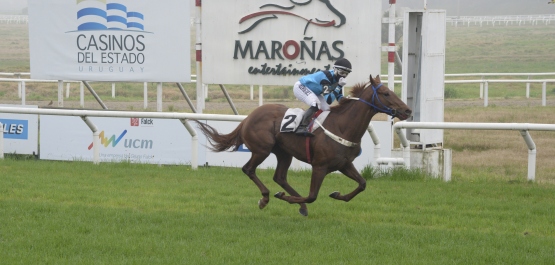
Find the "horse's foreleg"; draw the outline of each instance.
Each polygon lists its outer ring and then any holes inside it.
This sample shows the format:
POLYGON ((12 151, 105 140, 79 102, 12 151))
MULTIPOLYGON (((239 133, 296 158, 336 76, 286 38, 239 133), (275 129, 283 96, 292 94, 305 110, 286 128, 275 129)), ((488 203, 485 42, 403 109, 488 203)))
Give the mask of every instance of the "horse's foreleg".
POLYGON ((358 171, 352 163, 348 163, 350 164, 343 169, 339 171, 351 179, 355 180, 359 185, 358 186, 355 190, 350 193, 346 195, 342 195, 337 191, 330 194, 329 196, 333 198, 338 200, 342 200, 348 202, 358 194, 366 189, 366 180, 362 177, 358 171))
MULTIPOLYGON (((275 152, 277 159, 277 165, 273 179, 276 183, 280 185, 285 191, 291 195, 295 196, 300 197, 300 194, 293 188, 290 185, 287 181, 287 172, 291 164, 292 160, 292 156, 284 153, 279 152, 275 152)), ((304 216, 308 216, 308 212, 307 207, 305 203, 300 203, 299 213, 304 216)))
POLYGON ((277 198, 281 199, 290 203, 310 203, 314 202, 317 198, 320 188, 325 177, 327 173, 327 168, 318 168, 320 169, 313 168, 311 180, 310 191, 308 197, 294 196, 286 196, 282 191, 274 195, 277 198))
POLYGON ((242 171, 255 183, 260 190, 263 197, 259 200, 258 204, 260 209, 263 209, 269 202, 269 191, 267 187, 260 181, 256 174, 256 168, 267 158, 269 154, 264 155, 262 154, 257 154, 253 153, 249 161, 242 167, 242 171))

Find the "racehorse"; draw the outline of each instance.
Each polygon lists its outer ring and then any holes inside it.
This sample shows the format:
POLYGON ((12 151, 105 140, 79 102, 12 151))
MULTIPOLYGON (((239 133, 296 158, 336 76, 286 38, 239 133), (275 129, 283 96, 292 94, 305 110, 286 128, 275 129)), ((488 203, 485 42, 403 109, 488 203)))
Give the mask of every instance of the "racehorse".
POLYGON ((343 97, 339 104, 332 107, 327 117, 318 129, 314 131, 314 137, 299 136, 292 132, 280 132, 280 126, 288 107, 280 104, 269 104, 258 107, 250 114, 230 134, 219 134, 216 129, 204 123, 196 121, 203 134, 207 136, 212 151, 219 152, 230 150, 236 151, 244 143, 252 154, 248 162, 242 167, 242 171, 255 183, 262 193, 262 198, 257 202, 261 210, 269 203, 271 193, 256 175, 256 168, 272 153, 276 155, 277 165, 273 178, 289 195, 284 192, 278 192, 273 196, 287 202, 300 204, 299 213, 307 217, 308 213, 306 203, 311 203, 315 201, 325 176, 329 173, 339 171, 358 183, 358 187, 350 193, 343 195, 337 191, 330 194, 331 198, 347 202, 366 189, 366 182, 352 163, 361 151, 360 142, 368 127, 373 116, 379 112, 385 113, 404 121, 411 116, 412 111, 398 96, 382 83, 378 75, 365 84, 360 83, 355 85, 352 89, 349 97, 343 97), (302 197, 287 181, 287 172, 294 157, 301 161, 311 164, 312 170, 310 189, 308 197, 302 197))

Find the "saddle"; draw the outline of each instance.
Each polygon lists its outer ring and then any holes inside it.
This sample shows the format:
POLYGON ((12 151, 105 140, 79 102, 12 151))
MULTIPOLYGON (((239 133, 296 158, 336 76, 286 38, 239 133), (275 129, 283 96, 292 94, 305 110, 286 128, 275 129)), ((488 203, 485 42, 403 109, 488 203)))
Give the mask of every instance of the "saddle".
MULTIPOLYGON (((289 108, 286 112, 281 122, 280 128, 280 132, 294 132, 300 124, 302 117, 305 111, 299 108, 289 108)), ((328 115, 329 111, 318 110, 314 115, 320 124, 324 122, 328 115)), ((313 119, 309 127, 310 132, 314 132, 319 126, 313 119)))

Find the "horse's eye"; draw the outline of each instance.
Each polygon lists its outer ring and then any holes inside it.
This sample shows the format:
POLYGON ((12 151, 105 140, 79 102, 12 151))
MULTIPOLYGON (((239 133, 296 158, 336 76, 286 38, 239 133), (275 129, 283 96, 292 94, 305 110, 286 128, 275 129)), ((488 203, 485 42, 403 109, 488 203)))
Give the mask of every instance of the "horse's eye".
POLYGON ((389 93, 385 93, 384 95, 385 97, 389 97, 391 95, 389 93))

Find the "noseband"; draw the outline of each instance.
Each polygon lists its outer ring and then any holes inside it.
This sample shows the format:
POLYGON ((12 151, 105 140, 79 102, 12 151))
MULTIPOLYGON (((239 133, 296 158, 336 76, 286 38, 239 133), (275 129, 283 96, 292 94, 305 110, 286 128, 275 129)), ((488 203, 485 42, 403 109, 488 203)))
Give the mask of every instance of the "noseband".
POLYGON ((397 114, 397 110, 389 108, 382 103, 380 99, 377 95, 377 89, 378 89, 382 86, 381 82, 380 84, 376 86, 372 85, 371 86, 373 90, 373 93, 371 102, 368 102, 363 99, 359 98, 352 98, 350 99, 355 99, 364 103, 368 105, 378 111, 389 115, 393 117, 397 114), (376 105, 376 100, 381 106, 376 105))

